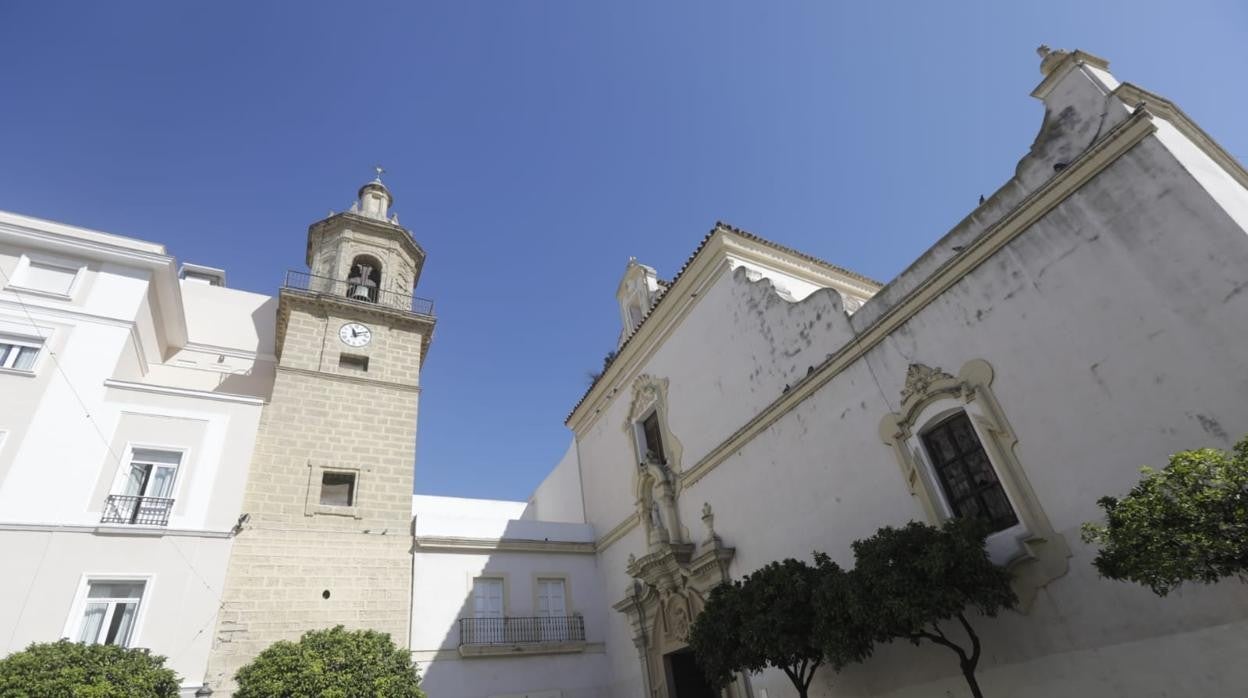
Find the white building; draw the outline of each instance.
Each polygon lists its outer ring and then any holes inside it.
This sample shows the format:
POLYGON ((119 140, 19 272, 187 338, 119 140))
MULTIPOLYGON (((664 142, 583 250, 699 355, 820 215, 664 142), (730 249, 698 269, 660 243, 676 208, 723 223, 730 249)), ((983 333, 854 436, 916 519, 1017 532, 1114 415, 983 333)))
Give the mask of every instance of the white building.
POLYGON ((60 637, 159 648, 193 693, 204 673, 225 569, 261 408, 273 381, 273 302, 269 297, 225 288, 222 271, 189 264, 179 270, 163 246, 9 213, 0 213, 0 430, 0 547, 5 563, 0 580, 0 635, 5 653, 60 637))
MULTIPOLYGON (((632 259, 617 289, 621 328, 616 354, 566 419, 574 438, 564 457, 526 503, 414 496, 411 549, 388 533, 405 521, 411 424, 433 318, 410 298, 425 254, 388 213, 392 196, 379 181, 361 188, 361 205, 311 227, 308 263, 348 295, 288 287, 277 300, 216 286, 217 270, 188 266, 182 282, 161 247, 4 213, 0 220, 0 392, 0 500, 0 539, 11 565, 0 622, 9 650, 62 636, 146 646, 167 655, 192 692, 205 680, 226 695, 229 673, 265 643, 312 625, 401 628, 434 698, 698 698, 709 695, 684 641, 711 587, 778 559, 824 551, 848 567, 851 542, 890 524, 980 515, 995 524, 989 554, 1014 572, 1021 609, 976 623, 987 648, 978 673, 993 696, 1239 696, 1248 682, 1248 588, 1234 583, 1186 589, 1161 600, 1143 588, 1098 579, 1078 526, 1100 516, 1096 498, 1129 489, 1143 464, 1160 465, 1175 450, 1230 446, 1248 427, 1248 173, 1171 103, 1110 75, 1106 61, 1083 52, 1043 52, 1037 96, 1046 111, 1038 136, 1011 179, 887 285, 723 224, 714 227, 670 281, 632 259), (368 245, 385 252, 383 286, 403 303, 369 310, 337 269, 354 269, 368 245), (394 430, 376 420, 336 421, 314 402, 319 391, 340 390, 362 405, 391 390, 394 430), (358 435, 389 441, 375 462, 356 462, 351 448, 308 446, 328 434, 341 444, 358 435), (314 436, 288 437, 278 419, 317 420, 314 436), (277 415, 257 432, 262 403, 277 415), (394 595, 411 564, 409 594, 394 595), (306 567, 332 583, 293 576, 306 567)), ((965 686, 947 650, 889 644, 843 674, 817 676, 816 695, 902 698, 965 695, 965 686)), ((795 694, 785 675, 772 671, 741 677, 727 692, 737 698, 778 698, 795 694)))
MULTIPOLYGON (((885 525, 979 514, 995 523, 989 553, 1014 571, 1021 610, 977 622, 987 650, 978 672, 986 694, 997 696, 1238 696, 1248 684, 1248 670, 1238 660, 1248 649, 1248 589, 1235 583, 1188 589, 1162 600, 1143 588, 1098 579, 1077 529, 1100 516, 1096 498, 1130 489, 1142 464, 1160 465, 1175 451, 1201 446, 1228 447, 1248 430, 1248 293, 1248 173, 1169 101, 1114 78, 1095 55, 1042 51, 1042 81, 1033 93, 1046 108, 1041 131, 1013 177, 886 286, 719 223, 672 280, 662 282, 652 268, 630 261, 617 294, 623 328, 618 353, 568 417, 574 447, 510 524, 454 523, 440 512, 470 505, 417 500, 416 594, 430 611, 414 618, 413 648, 425 664, 428 689, 439 697, 518 695, 683 698, 709 696, 683 639, 710 586, 782 558, 826 551, 844 566, 852 565, 851 543, 885 525), (600 596, 613 607, 602 630, 585 608, 586 641, 604 639, 608 669, 592 687, 564 677, 597 671, 594 653, 541 657, 529 642, 505 671, 451 644, 497 642, 455 635, 454 619, 540 612, 526 585, 540 578, 574 577, 584 558, 536 548, 520 526, 528 515, 591 525, 600 596), (422 545, 422 520, 436 521, 437 552, 422 545), (446 549, 476 551, 452 565, 446 549), (421 574, 438 566, 448 571, 434 582, 421 574)), ((873 658, 838 677, 826 672, 816 678, 816 695, 911 697, 967 695, 957 665, 946 649, 898 644, 879 647, 873 658)), ((784 674, 770 671, 738 680, 732 696, 795 696, 784 674)))

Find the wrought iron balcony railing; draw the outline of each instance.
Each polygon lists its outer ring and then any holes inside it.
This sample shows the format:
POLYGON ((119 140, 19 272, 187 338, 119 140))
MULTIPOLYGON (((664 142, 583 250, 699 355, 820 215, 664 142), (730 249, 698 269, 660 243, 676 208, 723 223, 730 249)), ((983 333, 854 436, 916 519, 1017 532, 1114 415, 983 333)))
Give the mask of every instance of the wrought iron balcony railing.
POLYGON ((348 301, 381 306, 419 315, 434 316, 433 301, 398 292, 383 290, 371 285, 318 276, 305 272, 291 270, 286 273, 283 288, 304 292, 341 298, 348 301))
POLYGON ((584 617, 577 616, 460 618, 460 645, 513 645, 585 641, 584 617))
POLYGON ((114 523, 156 526, 166 526, 175 500, 168 498, 148 497, 127 495, 109 495, 105 503, 101 523, 114 523))

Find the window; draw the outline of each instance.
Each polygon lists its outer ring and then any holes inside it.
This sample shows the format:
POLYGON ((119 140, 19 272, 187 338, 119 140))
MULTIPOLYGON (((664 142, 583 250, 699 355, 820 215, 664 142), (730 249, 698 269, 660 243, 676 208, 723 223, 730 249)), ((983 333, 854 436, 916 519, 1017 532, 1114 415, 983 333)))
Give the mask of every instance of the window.
POLYGON ((1018 523, 1018 518, 986 453, 965 411, 960 411, 932 427, 921 437, 950 508, 956 516, 983 519, 991 525, 994 532, 1010 528, 1018 523))
POLYGON ((538 578, 537 582, 538 602, 537 614, 539 627, 539 638, 543 641, 563 641, 568 639, 568 630, 565 581, 561 579, 538 578))
POLYGON ((892 449, 906 485, 925 511, 929 522, 936 523, 952 515, 982 517, 997 530, 986 539, 986 550, 993 563, 1011 566, 1022 609, 1026 609, 1044 585, 1068 572, 1071 551, 1063 536, 1053 528, 1017 454, 1019 439, 993 389, 994 369, 984 359, 970 359, 955 375, 920 363, 911 363, 907 370, 899 411, 884 416, 879 423, 880 439, 892 449))
POLYGON ((166 525, 172 509, 174 486, 182 457, 182 452, 139 448, 133 448, 128 466, 123 471, 123 475, 106 502, 102 523, 126 523, 146 525, 166 525))
POLYGON ((496 644, 504 642, 506 637, 506 628, 504 614, 504 580, 500 578, 482 578, 473 579, 473 611, 476 622, 471 625, 470 638, 460 638, 466 643, 479 643, 496 644))
POLYGON ((20 276, 14 285, 33 290, 65 296, 69 295, 74 281, 78 273, 78 269, 72 266, 60 265, 42 261, 28 260, 27 266, 20 271, 20 276))
POLYGON ((22 371, 32 371, 37 357, 42 347, 42 342, 38 340, 31 340, 0 336, 0 368, 5 368, 22 371))
POLYGON ((128 648, 132 636, 145 584, 141 581, 92 580, 88 584, 87 596, 77 636, 79 642, 117 645, 128 648))
POLYGON ((661 431, 657 411, 649 414, 642 422, 642 434, 644 442, 646 460, 652 458, 659 463, 666 463, 661 431))
POLYGON ((339 355, 339 367, 345 371, 356 372, 368 372, 369 357, 344 353, 339 355))
POLYGON ((322 474, 322 482, 320 498, 320 504, 327 506, 334 506, 349 507, 354 505, 355 485, 355 477, 354 473, 325 471, 322 474))

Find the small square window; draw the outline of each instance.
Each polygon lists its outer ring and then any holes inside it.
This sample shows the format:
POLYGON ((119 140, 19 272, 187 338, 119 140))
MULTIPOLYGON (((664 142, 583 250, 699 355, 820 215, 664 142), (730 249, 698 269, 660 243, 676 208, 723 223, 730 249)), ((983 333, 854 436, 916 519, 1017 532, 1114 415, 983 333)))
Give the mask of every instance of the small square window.
POLYGON ((320 498, 320 505, 348 507, 355 505, 355 491, 356 477, 354 473, 325 471, 322 474, 322 482, 320 498))
POLYGON ((343 353, 345 354, 340 354, 339 361, 339 368, 347 371, 358 372, 368 372, 369 357, 343 353))

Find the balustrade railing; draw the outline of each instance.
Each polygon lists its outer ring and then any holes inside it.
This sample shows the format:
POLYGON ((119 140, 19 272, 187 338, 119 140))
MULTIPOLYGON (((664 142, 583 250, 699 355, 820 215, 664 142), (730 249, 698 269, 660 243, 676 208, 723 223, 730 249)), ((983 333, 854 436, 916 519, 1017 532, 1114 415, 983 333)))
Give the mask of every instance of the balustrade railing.
POLYGON ((306 272, 291 270, 286 273, 284 288, 299 291, 338 297, 349 301, 393 308, 415 314, 433 316, 433 301, 408 294, 385 290, 368 284, 317 276, 306 272))
POLYGON ((174 501, 170 498, 147 497, 128 495, 109 495, 105 503, 101 523, 114 523, 159 526, 167 525, 174 501))
POLYGON ((461 645, 508 645, 585 641, 584 617, 577 615, 567 616, 529 617, 497 617, 463 618, 459 620, 461 645))

